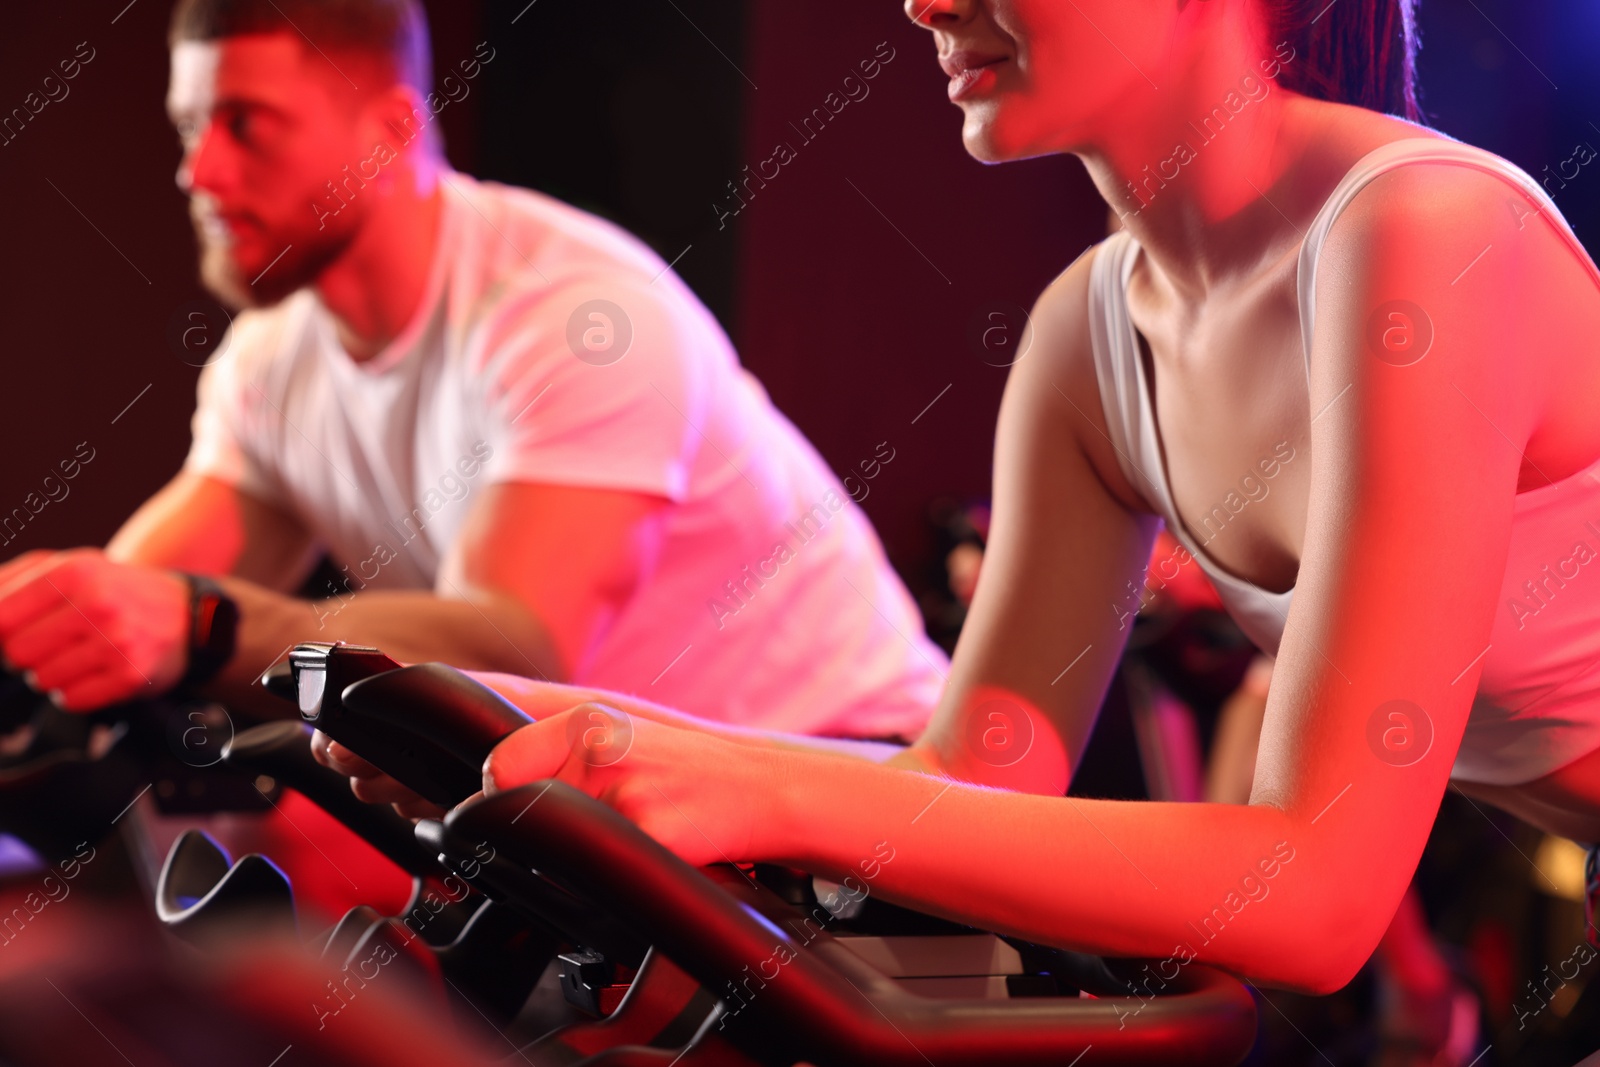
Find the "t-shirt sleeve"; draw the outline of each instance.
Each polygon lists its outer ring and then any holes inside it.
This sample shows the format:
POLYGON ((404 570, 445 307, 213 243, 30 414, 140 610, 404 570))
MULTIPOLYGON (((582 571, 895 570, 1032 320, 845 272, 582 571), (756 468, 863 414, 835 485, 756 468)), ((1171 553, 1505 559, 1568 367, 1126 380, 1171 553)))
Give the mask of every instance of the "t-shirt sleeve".
POLYGON ((249 349, 254 337, 242 321, 236 321, 223 355, 200 372, 197 388, 197 406, 191 421, 192 443, 182 468, 186 472, 211 477, 274 506, 285 506, 284 491, 275 470, 261 458, 267 453, 269 435, 273 433, 270 403, 260 388, 253 387, 250 367, 256 354, 249 349))
POLYGON ((565 285, 524 299, 507 301, 482 339, 488 431, 495 452, 485 465, 491 481, 540 483, 639 492, 681 502, 688 496, 691 466, 703 442, 699 429, 707 416, 707 360, 716 358, 716 338, 700 308, 666 290, 653 290, 643 280, 601 281, 565 285))

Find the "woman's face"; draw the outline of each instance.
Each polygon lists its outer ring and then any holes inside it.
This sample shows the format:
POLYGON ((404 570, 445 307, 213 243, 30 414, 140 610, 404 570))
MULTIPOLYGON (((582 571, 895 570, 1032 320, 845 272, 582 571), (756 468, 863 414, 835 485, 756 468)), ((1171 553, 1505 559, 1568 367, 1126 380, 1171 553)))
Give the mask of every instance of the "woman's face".
POLYGON ((1115 120, 1118 113, 1139 114, 1153 101, 1179 19, 1178 0, 904 0, 907 16, 933 33, 942 67, 950 77, 950 97, 964 112, 963 142, 971 155, 988 163, 1074 150, 1095 136, 1096 125, 1115 120))

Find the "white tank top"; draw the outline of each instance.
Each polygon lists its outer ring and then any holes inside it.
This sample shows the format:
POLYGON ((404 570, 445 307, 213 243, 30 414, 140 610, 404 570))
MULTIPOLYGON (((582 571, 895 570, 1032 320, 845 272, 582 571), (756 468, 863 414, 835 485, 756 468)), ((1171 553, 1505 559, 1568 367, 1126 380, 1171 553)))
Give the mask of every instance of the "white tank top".
MULTIPOLYGON (((1516 497, 1510 549, 1490 644, 1483 657, 1483 673, 1451 777, 1464 781, 1511 785, 1536 779, 1600 747, 1600 463, 1583 471, 1516 497)), ((1124 475, 1204 570, 1237 624, 1265 652, 1276 654, 1294 591, 1268 592, 1221 569, 1194 543, 1178 518, 1162 461, 1153 409, 1136 332, 1127 312, 1126 287, 1140 247, 1129 232, 1121 231, 1103 242, 1092 264, 1089 311, 1096 372, 1107 423, 1124 475)), ((1318 254, 1334 220, 1364 186, 1377 176, 1410 162, 1444 162, 1472 167, 1499 176, 1523 190, 1540 207, 1527 218, 1548 217, 1600 286, 1600 273, 1547 193, 1525 172, 1494 154, 1460 142, 1430 138, 1406 138, 1382 146, 1359 159, 1331 194, 1305 236, 1298 261, 1298 296, 1303 347, 1309 368, 1318 254)))

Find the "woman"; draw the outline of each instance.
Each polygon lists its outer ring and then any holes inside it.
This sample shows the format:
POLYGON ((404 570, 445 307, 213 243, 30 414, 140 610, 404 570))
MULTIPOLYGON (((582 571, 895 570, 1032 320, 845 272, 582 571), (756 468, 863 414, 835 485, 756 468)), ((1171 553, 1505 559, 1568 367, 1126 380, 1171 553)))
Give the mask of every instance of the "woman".
MULTIPOLYGON (((1065 151, 1081 157, 1124 229, 1079 259, 1043 293, 1033 314, 1034 346, 1009 379, 997 439, 994 522, 982 580, 933 726, 910 750, 838 748, 702 724, 634 699, 603 695, 632 735, 621 759, 584 748, 593 694, 501 678, 497 684, 541 721, 505 741, 485 767, 488 789, 557 775, 613 805, 692 862, 780 860, 838 880, 852 873, 890 900, 1025 938, 1107 955, 1199 960, 1276 987, 1322 994, 1345 985, 1376 947, 1410 879, 1448 783, 1577 841, 1600 839, 1600 564, 1600 420, 1593 416, 1600 385, 1600 278, 1543 190, 1510 164, 1385 111, 1414 116, 1412 0, 909 0, 908 15, 932 32, 971 155, 995 162, 1065 151), (1143 568, 1162 517, 1218 586, 1231 613, 1277 662, 1249 804, 1143 803, 1062 799, 1137 609, 1143 568)), ((357 786, 370 799, 402 799, 389 782, 357 786)))

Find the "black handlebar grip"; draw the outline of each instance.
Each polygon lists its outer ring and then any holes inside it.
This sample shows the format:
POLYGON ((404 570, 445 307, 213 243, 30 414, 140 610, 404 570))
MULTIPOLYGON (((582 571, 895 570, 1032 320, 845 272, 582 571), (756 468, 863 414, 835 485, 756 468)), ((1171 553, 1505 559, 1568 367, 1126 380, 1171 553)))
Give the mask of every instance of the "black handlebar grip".
POLYGON ((41 706, 47 706, 47 700, 27 685, 22 676, 8 671, 0 672, 0 732, 8 732, 26 724, 41 706))
POLYGON ((483 764, 496 744, 532 720, 499 695, 454 668, 435 663, 399 668, 376 650, 351 646, 304 645, 291 652, 303 719, 435 805, 454 806, 481 789, 483 764))
POLYGON ((268 668, 262 675, 259 680, 263 687, 272 695, 292 703, 297 702, 298 694, 291 664, 286 660, 280 660, 268 668))

